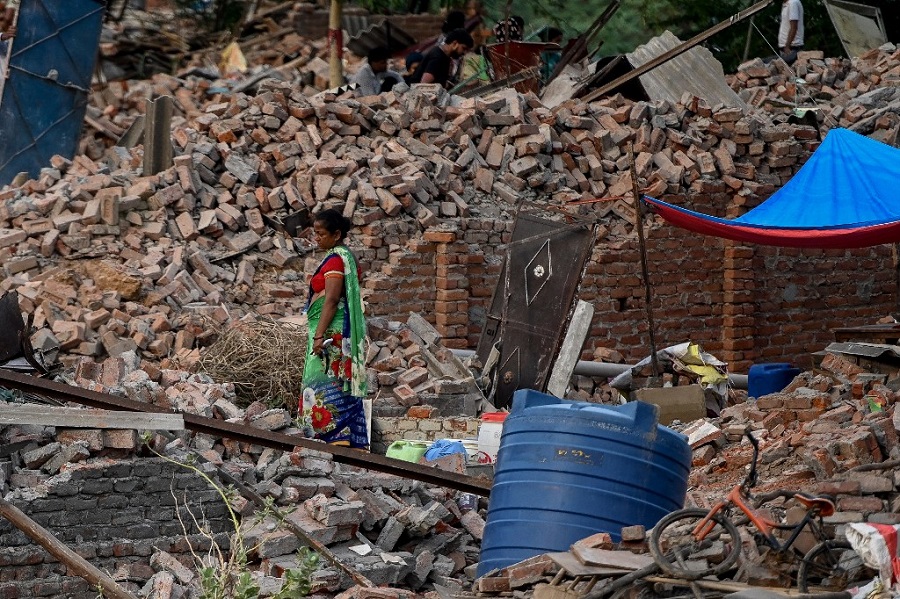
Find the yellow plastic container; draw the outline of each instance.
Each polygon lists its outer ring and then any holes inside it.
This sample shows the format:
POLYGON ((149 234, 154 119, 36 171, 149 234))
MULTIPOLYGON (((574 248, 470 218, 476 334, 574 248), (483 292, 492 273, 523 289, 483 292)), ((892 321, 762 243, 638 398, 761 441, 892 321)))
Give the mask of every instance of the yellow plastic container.
POLYGON ((386 457, 409 462, 418 462, 425 454, 430 444, 429 442, 416 440, 399 440, 392 443, 388 448, 386 453, 386 457))

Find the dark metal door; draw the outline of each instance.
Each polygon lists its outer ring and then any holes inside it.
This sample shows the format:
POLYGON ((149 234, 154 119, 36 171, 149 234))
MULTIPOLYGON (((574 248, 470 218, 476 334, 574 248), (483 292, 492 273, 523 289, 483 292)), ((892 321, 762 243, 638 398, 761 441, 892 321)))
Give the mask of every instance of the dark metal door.
POLYGON ((51 156, 58 154, 71 159, 76 151, 86 109, 92 74, 97 53, 105 4, 96 0, 21 0, 17 23, 17 34, 12 43, 9 71, 0 102, 0 184, 8 183, 20 172, 26 172, 34 178, 42 168, 48 166, 51 156))
POLYGON ((494 379, 496 388, 492 403, 498 408, 509 407, 515 390, 522 388, 544 391, 554 359, 562 341, 585 265, 594 244, 595 228, 579 222, 573 224, 542 219, 530 213, 520 213, 516 221, 509 249, 508 262, 501 273, 476 353, 482 364, 486 362, 494 344, 500 339, 500 354, 494 379), (509 267, 508 302, 504 327, 504 310, 507 269, 509 267))

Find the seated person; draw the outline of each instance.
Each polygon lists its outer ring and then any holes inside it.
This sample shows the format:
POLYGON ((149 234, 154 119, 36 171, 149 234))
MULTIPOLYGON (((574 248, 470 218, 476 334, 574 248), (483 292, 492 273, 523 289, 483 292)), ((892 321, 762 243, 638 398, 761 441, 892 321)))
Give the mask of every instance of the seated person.
POLYGON ((408 79, 417 68, 423 59, 423 54, 417 51, 413 51, 406 57, 405 62, 405 69, 404 77, 408 79))
POLYGON ((358 84, 358 94, 362 96, 376 95, 385 91, 389 91, 395 84, 403 81, 403 75, 387 68, 389 56, 388 48, 380 47, 375 47, 368 53, 367 62, 351 79, 351 83, 358 84))
POLYGON ((484 54, 485 46, 480 46, 477 50, 466 54, 462 59, 459 71, 459 90, 467 90, 476 88, 491 82, 491 78, 489 66, 486 56, 484 54))
MULTIPOLYGON (((562 56, 562 49, 549 47, 541 52, 541 71, 542 81, 546 83, 558 64, 562 56)), ((558 45, 562 44, 563 32, 559 29, 551 26, 547 31, 547 42, 558 45)))
POLYGON ((433 47, 424 54, 422 61, 413 73, 407 79, 408 84, 425 83, 437 83, 445 86, 450 79, 453 61, 462 57, 474 46, 474 42, 470 34, 464 29, 456 29, 448 34, 444 43, 433 47))

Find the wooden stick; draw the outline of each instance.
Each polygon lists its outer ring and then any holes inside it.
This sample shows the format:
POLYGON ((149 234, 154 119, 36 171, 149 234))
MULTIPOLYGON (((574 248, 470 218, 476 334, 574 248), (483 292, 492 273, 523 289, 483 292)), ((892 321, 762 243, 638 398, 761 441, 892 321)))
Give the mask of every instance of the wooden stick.
POLYGON ((101 571, 93 566, 83 558, 70 549, 52 534, 16 507, 4 499, 0 499, 0 514, 30 538, 47 550, 50 554, 68 567, 72 572, 85 580, 93 586, 101 588, 105 596, 111 599, 137 599, 134 595, 125 590, 101 571))
POLYGON ((638 187, 633 144, 629 142, 629 153, 635 213, 635 222, 639 244, 641 269, 645 290, 645 304, 649 333, 651 367, 656 386, 661 386, 661 371, 658 361, 655 334, 655 327, 652 306, 652 293, 650 284, 646 245, 643 230, 643 213, 640 194, 638 187))

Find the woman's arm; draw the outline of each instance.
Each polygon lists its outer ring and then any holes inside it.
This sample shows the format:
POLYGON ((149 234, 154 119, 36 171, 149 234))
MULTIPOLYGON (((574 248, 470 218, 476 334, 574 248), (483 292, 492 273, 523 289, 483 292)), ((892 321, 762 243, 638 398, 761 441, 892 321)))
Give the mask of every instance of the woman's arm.
POLYGON ((342 277, 326 277, 324 294, 324 301, 321 313, 316 330, 314 334, 312 353, 318 355, 322 351, 325 333, 336 313, 339 302, 343 294, 344 281, 342 277))

